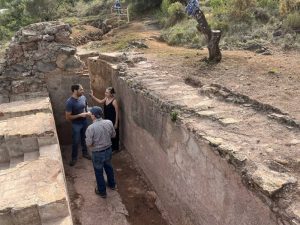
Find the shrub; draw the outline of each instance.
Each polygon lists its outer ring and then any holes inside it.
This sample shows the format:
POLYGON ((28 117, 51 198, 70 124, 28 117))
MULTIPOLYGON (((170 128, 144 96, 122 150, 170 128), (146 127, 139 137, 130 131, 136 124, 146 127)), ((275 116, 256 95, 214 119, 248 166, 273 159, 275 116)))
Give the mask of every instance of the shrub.
POLYGON ((188 47, 199 48, 205 45, 205 40, 204 36, 200 33, 199 32, 196 27, 197 23, 194 19, 190 19, 188 20, 184 20, 171 27, 167 29, 162 32, 162 37, 168 44, 173 45, 186 46, 188 47))
POLYGON ((280 8, 278 6, 278 0, 257 0, 257 2, 258 6, 262 8, 265 8, 273 10, 280 8))
POLYGON ((249 23, 251 22, 251 16, 252 18, 251 11, 254 7, 256 2, 255 0, 230 0, 230 4, 227 6, 231 5, 230 10, 230 16, 231 20, 237 21, 241 21, 249 23))
POLYGON ((296 30, 300 29, 300 13, 298 12, 293 12, 295 13, 291 13, 287 15, 287 17, 284 22, 285 26, 286 26, 295 30, 296 30))
POLYGON ((269 21, 270 17, 267 11, 268 10, 266 10, 262 8, 256 8, 254 11, 254 13, 255 19, 261 22, 266 23, 269 21))
POLYGON ((179 21, 180 21, 186 16, 184 7, 181 3, 177 2, 171 4, 168 9, 168 19, 167 26, 169 26, 173 25, 179 21))
POLYGON ((171 2, 170 4, 170 0, 163 0, 160 7, 162 12, 164 16, 168 16, 168 7, 169 9, 171 2))
POLYGON ((7 40, 12 36, 12 32, 10 30, 3 26, 0 26, 0 40, 7 40))
POLYGON ((279 0, 279 6, 280 14, 283 16, 287 15, 287 14, 292 12, 299 11, 300 9, 300 1, 298 0, 279 0))
POLYGON ((178 118, 178 113, 179 115, 178 111, 173 111, 170 113, 171 119, 171 121, 176 122, 176 121, 178 118))
POLYGON ((159 6, 162 2, 162 0, 127 0, 127 1, 130 5, 131 9, 131 13, 137 15, 141 14, 150 9, 153 9, 159 6))

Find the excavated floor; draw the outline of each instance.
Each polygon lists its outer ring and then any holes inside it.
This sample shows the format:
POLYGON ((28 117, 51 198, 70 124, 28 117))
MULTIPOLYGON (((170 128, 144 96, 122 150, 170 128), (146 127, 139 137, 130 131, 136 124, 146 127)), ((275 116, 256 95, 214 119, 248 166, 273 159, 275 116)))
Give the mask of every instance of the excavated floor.
POLYGON ((68 164, 70 158, 71 146, 63 146, 62 149, 68 188, 71 201, 71 206, 75 225, 128 225, 126 224, 135 225, 149 224, 154 225, 165 225, 169 224, 164 219, 156 204, 157 197, 143 175, 139 171, 137 166, 127 151, 123 150, 113 155, 113 162, 118 190, 114 191, 107 189, 108 198, 104 199, 94 194, 94 189, 96 185, 95 177, 91 161, 85 159, 80 157, 77 163, 74 167, 70 167, 68 164))

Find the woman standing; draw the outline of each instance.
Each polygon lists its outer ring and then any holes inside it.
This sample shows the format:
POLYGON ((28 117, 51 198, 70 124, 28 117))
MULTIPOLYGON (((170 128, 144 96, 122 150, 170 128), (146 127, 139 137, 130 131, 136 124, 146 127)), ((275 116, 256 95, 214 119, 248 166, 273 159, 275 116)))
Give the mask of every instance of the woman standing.
POLYGON ((105 92, 105 98, 100 100, 101 99, 99 99, 93 95, 93 92, 90 93, 90 95, 92 98, 92 99, 101 104, 104 104, 104 118, 109 120, 112 121, 113 124, 116 132, 116 134, 115 138, 112 138, 112 151, 118 151, 119 149, 119 109, 117 101, 115 98, 115 92, 114 88, 110 87, 108 87, 105 92))

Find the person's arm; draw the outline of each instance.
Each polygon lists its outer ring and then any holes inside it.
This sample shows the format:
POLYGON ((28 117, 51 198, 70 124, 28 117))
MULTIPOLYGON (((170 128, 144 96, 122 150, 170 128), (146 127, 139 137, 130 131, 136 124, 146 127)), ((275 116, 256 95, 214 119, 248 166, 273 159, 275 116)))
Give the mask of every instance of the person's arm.
POLYGON ((78 118, 82 118, 80 117, 84 118, 90 115, 89 114, 88 112, 84 112, 76 115, 72 115, 72 112, 67 112, 66 110, 65 114, 66 120, 71 121, 78 118))
POLYGON ((75 119, 83 117, 87 117, 89 114, 88 112, 84 112, 76 115, 72 115, 72 104, 69 102, 67 102, 66 107, 65 116, 66 120, 71 121, 75 119))
POLYGON ((93 132, 92 127, 88 127, 85 134, 86 138, 85 139, 87 147, 91 148, 92 146, 93 148, 93 132))
POLYGON ((118 128, 119 118, 119 108, 116 98, 112 103, 115 109, 116 115, 114 127, 116 130, 118 128))
POLYGON ((106 98, 102 99, 99 99, 93 95, 93 91, 92 90, 90 94, 89 94, 92 99, 100 104, 103 104, 105 102, 106 98))

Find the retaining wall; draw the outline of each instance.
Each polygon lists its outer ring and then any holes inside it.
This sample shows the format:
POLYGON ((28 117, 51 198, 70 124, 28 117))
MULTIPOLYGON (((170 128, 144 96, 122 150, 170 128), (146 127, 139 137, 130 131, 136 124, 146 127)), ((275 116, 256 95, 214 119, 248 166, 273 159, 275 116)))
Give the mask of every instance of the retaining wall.
MULTIPOLYGON (((234 167, 214 151, 208 142, 179 122, 171 122, 170 111, 164 109, 164 105, 147 91, 137 88, 127 76, 131 75, 119 71, 112 60, 107 59, 107 63, 101 56, 99 60, 95 58, 89 60, 89 68, 91 80, 116 87, 117 97, 120 103, 122 143, 135 159, 154 187, 159 197, 162 207, 167 213, 170 221, 176 225, 259 225, 273 225, 277 224, 275 215, 265 203, 252 191, 243 184, 240 174, 236 172, 234 167), (102 69, 94 69, 103 65, 102 69)), ((92 88, 98 93, 98 85, 92 88)))

